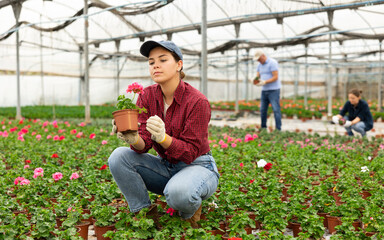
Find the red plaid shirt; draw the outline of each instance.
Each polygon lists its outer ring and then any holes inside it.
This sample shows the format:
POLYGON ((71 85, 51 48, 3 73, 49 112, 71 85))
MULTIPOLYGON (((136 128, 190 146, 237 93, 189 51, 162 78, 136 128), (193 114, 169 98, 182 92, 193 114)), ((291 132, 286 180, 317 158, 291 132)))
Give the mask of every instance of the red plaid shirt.
POLYGON ((137 105, 147 109, 147 113, 143 113, 139 114, 139 123, 140 121, 139 133, 145 143, 145 148, 140 151, 131 146, 133 150, 139 153, 147 153, 152 146, 160 156, 171 163, 175 163, 182 161, 188 164, 192 163, 196 158, 208 152, 210 149, 208 141, 208 125, 210 120, 211 114, 210 104, 205 96, 189 84, 181 80, 174 94, 173 103, 169 106, 164 119, 164 101, 160 85, 155 84, 145 88, 143 93, 138 97, 137 105), (149 117, 155 115, 159 116, 164 121, 167 134, 172 137, 172 142, 168 149, 164 149, 162 146, 151 139, 151 134, 146 129, 146 122, 149 117))

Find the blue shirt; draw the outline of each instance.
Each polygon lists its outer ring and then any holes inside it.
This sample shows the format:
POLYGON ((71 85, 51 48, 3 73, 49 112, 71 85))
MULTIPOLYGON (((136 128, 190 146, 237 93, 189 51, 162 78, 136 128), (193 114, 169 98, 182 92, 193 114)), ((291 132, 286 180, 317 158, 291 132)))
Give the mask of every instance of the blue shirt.
POLYGON ((348 119, 351 121, 358 117, 365 123, 365 131, 370 131, 373 127, 373 118, 368 105, 366 101, 360 99, 356 107, 351 104, 348 100, 343 107, 339 114, 344 117, 347 112, 348 114, 348 119))
MULTIPOLYGON (((260 76, 260 80, 267 80, 273 77, 272 72, 274 71, 278 71, 278 63, 275 59, 271 58, 268 57, 264 64, 262 64, 260 63, 257 68, 257 72, 259 72, 260 76)), ((281 83, 279 79, 279 77, 277 80, 271 83, 265 84, 262 88, 263 92, 265 90, 276 90, 281 88, 281 83)))

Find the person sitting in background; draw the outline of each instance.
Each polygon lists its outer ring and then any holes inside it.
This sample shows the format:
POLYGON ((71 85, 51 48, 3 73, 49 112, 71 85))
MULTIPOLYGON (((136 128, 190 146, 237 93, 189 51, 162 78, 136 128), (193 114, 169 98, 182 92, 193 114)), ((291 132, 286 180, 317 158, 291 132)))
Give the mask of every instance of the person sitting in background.
POLYGON ((344 126, 349 136, 353 136, 354 135, 352 131, 353 130, 361 134, 361 136, 365 136, 367 131, 371 130, 373 127, 373 118, 368 105, 366 101, 362 100, 361 97, 362 91, 357 89, 350 89, 348 96, 348 101, 344 105, 339 114, 332 117, 332 123, 338 124, 340 119, 344 118, 346 120, 344 126), (347 112, 349 116, 345 116, 347 112))

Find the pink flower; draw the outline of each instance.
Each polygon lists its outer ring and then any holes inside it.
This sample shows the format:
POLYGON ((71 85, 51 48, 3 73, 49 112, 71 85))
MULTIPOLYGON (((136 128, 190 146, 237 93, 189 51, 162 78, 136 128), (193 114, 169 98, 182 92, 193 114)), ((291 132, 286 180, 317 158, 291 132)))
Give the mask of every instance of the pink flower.
POLYGON ((83 136, 83 132, 79 132, 76 136, 77 138, 81 138, 83 136))
POLYGON ((56 181, 60 180, 61 178, 62 180, 63 174, 59 172, 55 172, 57 173, 52 174, 52 178, 56 181))
POLYGON ((214 148, 218 147, 218 144, 213 144, 212 148, 213 147, 214 148))
POLYGON ((25 141, 22 135, 21 134, 18 138, 18 140, 23 141, 21 142, 25 141))
POLYGON ((53 138, 53 140, 59 140, 60 139, 58 135, 55 135, 53 138))
POLYGON ((70 180, 76 179, 79 178, 79 174, 76 172, 74 173, 72 173, 71 177, 70 175, 70 180))
POLYGON ((217 143, 220 145, 224 144, 225 142, 222 140, 221 140, 217 143))
POLYGON ((51 139, 52 137, 53 136, 49 135, 48 134, 47 139, 51 139))
POLYGON ((221 145, 221 148, 227 148, 228 146, 228 144, 225 144, 225 143, 221 145))
POLYGON ((72 129, 70 132, 70 134, 76 134, 77 132, 77 130, 76 129, 72 129))
POLYGON ((85 122, 82 122, 78 125, 82 127, 86 125, 85 122))
POLYGON ((8 137, 9 135, 7 131, 4 131, 2 135, 4 137, 8 137))
POLYGON ((128 85, 128 87, 126 91, 127 93, 131 93, 132 92, 141 94, 143 91, 143 87, 142 85, 137 83, 138 82, 135 82, 130 85, 128 85))
POLYGON ((24 168, 25 169, 29 168, 30 166, 29 165, 25 165, 24 168))
POLYGON ((30 183, 31 182, 27 179, 23 179, 20 183, 20 185, 29 185, 30 183))
POLYGON ((239 166, 241 167, 244 167, 244 164, 242 163, 241 162, 239 166))
POLYGON ((95 135, 97 134, 94 133, 90 134, 89 138, 92 139, 93 139, 97 136, 95 135))
POLYGON ((41 135, 39 133, 37 136, 36 134, 36 139, 39 140, 41 139, 41 135))
POLYGON ((60 141, 65 139, 65 136, 63 135, 62 136, 61 135, 59 139, 60 141))
POLYGON ((34 171, 34 173, 33 178, 37 178, 39 176, 43 177, 44 170, 40 167, 38 169, 37 167, 34 171))
POLYGON ((67 209, 67 213, 68 212, 72 211, 72 207, 70 207, 67 209))
POLYGON ((233 148, 235 148, 237 146, 236 143, 232 143, 231 146, 233 148))
POLYGON ((245 137, 245 138, 244 142, 248 142, 254 140, 252 136, 249 134, 248 133, 245 137))
POLYGON ((14 180, 14 184, 17 185, 23 180, 26 179, 22 177, 18 177, 14 180))
POLYGON ((173 216, 173 215, 175 212, 176 211, 172 208, 168 208, 167 212, 165 213, 167 213, 171 216, 173 216))
POLYGON ((253 134, 253 139, 259 138, 258 137, 258 135, 257 134, 253 134))
POLYGON ((108 142, 105 140, 104 140, 100 143, 103 145, 107 144, 108 142))

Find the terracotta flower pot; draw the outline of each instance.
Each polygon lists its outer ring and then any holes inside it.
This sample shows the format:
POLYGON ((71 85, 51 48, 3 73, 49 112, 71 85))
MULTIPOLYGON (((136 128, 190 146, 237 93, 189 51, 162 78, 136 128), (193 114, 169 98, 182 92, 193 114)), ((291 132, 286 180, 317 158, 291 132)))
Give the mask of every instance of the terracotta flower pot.
POLYGON ((103 236, 106 232, 111 231, 113 231, 115 228, 115 226, 113 225, 101 227, 99 226, 95 226, 94 224, 95 235, 96 233, 97 240, 110 240, 110 238, 104 237, 103 236))
POLYGON ((319 215, 319 216, 324 218, 323 221, 323 226, 326 228, 328 228, 328 224, 326 215, 329 213, 324 213, 320 212, 316 214, 319 215))
POLYGON ((122 109, 124 110, 119 110, 112 113, 115 120, 115 123, 117 127, 117 131, 120 132, 137 131, 138 129, 138 118, 139 110, 135 109, 122 109))
POLYGON ((301 224, 299 223, 289 222, 289 226, 290 225, 293 232, 293 236, 296 237, 298 237, 298 235, 301 231, 302 232, 301 224))
POLYGON ((337 231, 336 230, 335 227, 342 224, 341 219, 340 221, 340 217, 338 217, 327 215, 328 227, 329 233, 332 234, 337 231))
POLYGON ((77 225, 76 226, 78 230, 77 232, 79 233, 80 237, 81 237, 85 240, 89 239, 88 238, 88 229, 91 224, 91 222, 85 221, 83 222, 82 222, 77 225))

